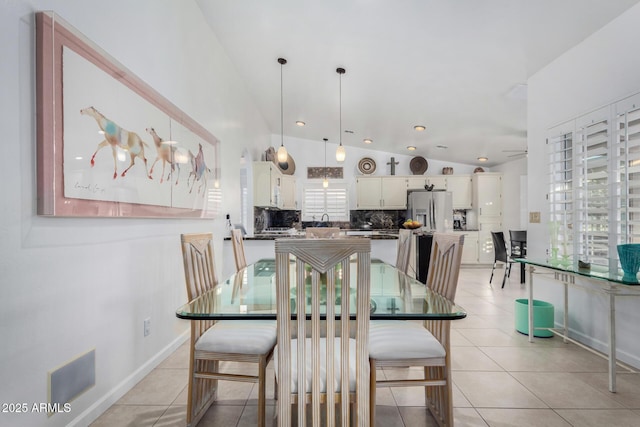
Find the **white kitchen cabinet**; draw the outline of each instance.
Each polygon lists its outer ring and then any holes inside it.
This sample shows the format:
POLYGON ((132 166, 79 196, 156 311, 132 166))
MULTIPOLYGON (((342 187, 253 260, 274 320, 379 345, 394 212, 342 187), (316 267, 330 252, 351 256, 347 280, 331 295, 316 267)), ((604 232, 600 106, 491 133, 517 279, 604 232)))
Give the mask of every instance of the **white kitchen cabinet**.
POLYGON ((425 176, 421 176, 417 175, 419 176, 410 176, 406 178, 407 186, 407 190, 424 190, 427 183, 427 179, 425 176))
POLYGON ((360 177, 356 179, 356 183, 357 209, 406 209, 407 183, 405 177, 388 176, 384 177, 360 177))
POLYGON ((451 175, 447 177, 446 186, 447 191, 452 192, 452 205, 453 209, 472 209, 472 180, 470 175, 451 175))
POLYGON ((502 173, 491 173, 485 172, 483 173, 477 173, 473 175, 473 207, 478 216, 478 222, 482 222, 484 218, 494 218, 502 216, 502 173))
POLYGON ((284 173, 281 177, 281 189, 280 191, 282 200, 282 204, 281 209, 288 210, 297 210, 296 191, 296 182, 295 177, 291 175, 285 175, 284 173))
POLYGON ((441 176, 431 176, 427 177, 427 184, 430 185, 434 184, 433 190, 447 190, 447 176, 443 175, 441 176))
POLYGON ((254 184, 253 189, 253 196, 254 206, 261 207, 269 207, 282 208, 281 185, 282 174, 273 162, 253 162, 253 180, 254 184))

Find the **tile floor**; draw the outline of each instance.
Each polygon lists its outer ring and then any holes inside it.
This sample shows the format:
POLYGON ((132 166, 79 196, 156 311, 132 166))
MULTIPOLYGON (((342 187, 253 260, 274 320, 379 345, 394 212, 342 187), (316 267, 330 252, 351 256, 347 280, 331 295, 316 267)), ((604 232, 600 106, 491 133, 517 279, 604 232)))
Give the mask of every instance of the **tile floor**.
MULTIPOLYGON (((640 426, 640 375, 618 373, 618 393, 608 393, 606 361, 572 344, 565 344, 558 337, 536 340, 534 344, 513 329, 513 299, 526 297, 526 286, 518 284, 518 274, 514 274, 503 290, 499 288, 501 272, 497 273, 497 285, 492 288, 488 285, 489 269, 461 269, 456 301, 468 311, 468 318, 452 322, 452 364, 454 388, 455 426, 640 426)), ((92 427, 153 426, 185 426, 186 420, 188 361, 188 348, 186 344, 181 347, 96 420, 92 427)), ((436 426, 435 422, 425 410, 422 390, 410 388, 378 389, 376 425, 388 427, 436 426)), ((201 427, 256 426, 257 393, 252 384, 222 382, 220 395, 225 399, 214 404, 200 423, 201 427)), ((378 374, 388 378, 411 375, 412 369, 386 370, 378 374)), ((274 403, 272 399, 267 402, 267 419, 274 424, 274 403)), ((268 396, 273 396, 273 381, 268 386, 268 396)))

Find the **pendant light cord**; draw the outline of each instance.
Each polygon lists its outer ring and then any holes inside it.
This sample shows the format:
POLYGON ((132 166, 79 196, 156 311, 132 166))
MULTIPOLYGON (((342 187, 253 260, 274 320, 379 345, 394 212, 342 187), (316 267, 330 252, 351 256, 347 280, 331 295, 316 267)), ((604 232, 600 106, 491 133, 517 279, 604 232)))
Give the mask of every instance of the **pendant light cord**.
POLYGON ((281 68, 281 146, 283 146, 283 62, 280 62, 281 68))
POLYGON ((339 107, 339 113, 340 141, 339 141, 341 146, 342 144, 342 112, 341 114, 342 108, 341 109, 342 100, 341 83, 342 77, 342 73, 340 73, 339 86, 339 100, 340 98, 339 107))
POLYGON ((322 139, 324 140, 324 179, 326 180, 327 173, 326 158, 327 139, 327 138, 322 139))

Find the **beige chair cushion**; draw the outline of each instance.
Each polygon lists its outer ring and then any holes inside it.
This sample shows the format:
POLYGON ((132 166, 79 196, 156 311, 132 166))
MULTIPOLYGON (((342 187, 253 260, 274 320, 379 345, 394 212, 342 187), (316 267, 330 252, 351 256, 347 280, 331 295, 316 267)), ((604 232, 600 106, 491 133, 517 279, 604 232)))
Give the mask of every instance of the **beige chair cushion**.
MULTIPOLYGON (((349 339, 349 377, 350 391, 356 391, 356 343, 355 339, 349 339)), ((291 346, 293 356, 291 361, 292 377, 291 381, 292 393, 298 393, 297 362, 297 339, 291 339, 291 346)), ((320 342, 321 349, 320 354, 321 371, 320 386, 321 393, 325 393, 327 381, 326 376, 326 339, 322 338, 320 342)), ((339 371, 340 371, 340 338, 334 338, 334 361, 336 374, 334 378, 335 392, 341 392, 339 371)), ((311 393, 312 380, 312 373, 311 340, 307 338, 306 343, 306 393, 311 393)), ((273 358, 275 365, 276 379, 277 381, 278 363, 278 359, 277 355, 278 349, 276 345, 273 358)))
POLYGON ((199 351, 204 351, 224 353, 257 354, 263 354, 268 352, 276 343, 276 321, 262 320, 249 321, 247 320, 227 320, 218 322, 204 333, 198 340, 195 345, 195 349, 199 351))
POLYGON ((405 321, 384 321, 380 320, 370 322, 369 348, 370 358, 378 360, 413 359, 436 358, 446 356, 445 350, 438 340, 426 329, 421 325, 416 323, 405 321))

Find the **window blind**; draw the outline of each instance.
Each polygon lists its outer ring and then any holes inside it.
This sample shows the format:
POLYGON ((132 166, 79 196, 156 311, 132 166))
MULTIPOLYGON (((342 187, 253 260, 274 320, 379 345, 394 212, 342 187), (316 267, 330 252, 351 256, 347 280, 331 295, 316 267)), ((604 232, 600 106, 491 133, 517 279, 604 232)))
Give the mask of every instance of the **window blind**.
POLYGON ((576 172, 577 186, 575 194, 575 220, 578 232, 573 235, 576 239, 577 252, 581 260, 586 260, 593 264, 609 267, 609 257, 613 254, 610 250, 609 222, 610 208, 609 174, 610 144, 609 119, 605 116, 599 115, 594 117, 586 117, 576 124, 576 172))
POLYGON ((635 108, 617 114, 616 133, 616 151, 618 158, 616 163, 618 167, 617 173, 619 192, 618 227, 617 232, 618 238, 616 244, 625 243, 640 243, 640 108, 635 108))
POLYGON ((322 184, 310 183, 306 184, 303 188, 303 198, 302 221, 320 221, 323 215, 326 213, 331 221, 349 221, 349 210, 347 185, 343 183, 335 183, 331 182, 328 188, 323 188, 322 184))
POLYGON ((549 179, 550 187, 549 192, 550 222, 556 226, 550 228, 551 246, 561 250, 559 254, 575 253, 573 234, 574 227, 573 210, 573 192, 574 186, 573 163, 573 148, 574 132, 561 129, 560 134, 556 134, 547 140, 549 157, 549 179))

